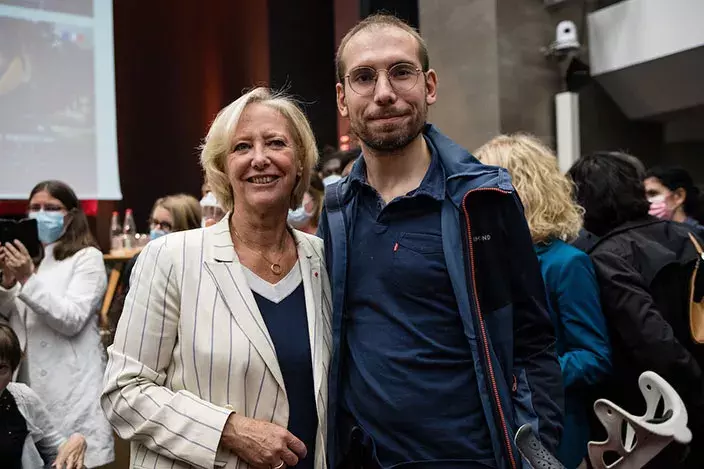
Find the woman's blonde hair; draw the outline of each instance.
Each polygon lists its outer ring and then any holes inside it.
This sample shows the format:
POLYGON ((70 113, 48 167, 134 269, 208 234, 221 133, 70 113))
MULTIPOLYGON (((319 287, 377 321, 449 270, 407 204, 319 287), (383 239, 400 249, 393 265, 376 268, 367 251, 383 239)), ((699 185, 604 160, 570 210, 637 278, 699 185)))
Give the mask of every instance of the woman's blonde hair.
POLYGON ((157 207, 163 208, 169 212, 173 219, 172 231, 175 232, 198 228, 201 226, 202 212, 199 201, 193 196, 185 194, 177 194, 164 197, 157 200, 154 205, 151 211, 152 215, 157 207))
POLYGON ((295 146, 296 163, 302 174, 298 178, 292 194, 290 208, 297 208, 301 203, 310 181, 311 173, 318 160, 318 153, 314 135, 307 119, 294 100, 282 93, 273 91, 267 88, 259 87, 246 93, 220 111, 211 126, 201 148, 201 164, 205 171, 206 178, 219 203, 225 211, 232 211, 234 203, 234 194, 225 167, 225 159, 232 151, 232 137, 242 113, 249 104, 258 103, 271 107, 281 113, 288 120, 295 146))
POLYGON ((509 135, 501 135, 488 142, 476 151, 477 158, 484 163, 506 168, 512 177, 513 183, 525 207, 525 214, 534 243, 546 242, 556 238, 568 242, 576 238, 582 226, 584 210, 574 200, 574 186, 570 179, 560 172, 556 156, 551 150, 537 138, 531 135, 518 133, 509 135))

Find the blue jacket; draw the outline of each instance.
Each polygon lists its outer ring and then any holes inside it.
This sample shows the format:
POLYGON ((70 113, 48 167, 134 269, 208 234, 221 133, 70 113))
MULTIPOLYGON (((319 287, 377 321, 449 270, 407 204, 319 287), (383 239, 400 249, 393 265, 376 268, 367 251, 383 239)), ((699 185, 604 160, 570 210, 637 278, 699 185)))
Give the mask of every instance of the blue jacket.
POLYGON ((564 433, 556 455, 568 469, 575 469, 587 454, 587 445, 590 433, 588 412, 594 392, 593 386, 604 380, 611 368, 611 353, 606 322, 601 309, 600 293, 593 265, 587 254, 559 240, 535 246, 547 292, 551 314, 556 331, 557 342, 556 346, 564 380, 565 398, 564 433))
MULTIPOLYGON (((563 390, 560 369, 554 347, 554 329, 547 310, 544 285, 520 201, 504 169, 484 165, 432 126, 427 124, 423 133, 436 147, 446 175, 446 194, 441 217, 445 258, 468 342, 472 351, 477 379, 498 468, 517 469, 522 465, 513 442, 515 432, 523 423, 530 423, 549 450, 556 451, 562 428, 563 390)), ((341 355, 342 343, 345 339, 345 300, 348 263, 348 239, 356 212, 357 201, 345 178, 327 188, 326 207, 320 221, 320 234, 325 241, 326 260, 333 291, 333 356, 330 370, 329 401, 329 465, 335 469, 344 435, 336 434, 339 380, 345 369, 345 357, 341 355)))

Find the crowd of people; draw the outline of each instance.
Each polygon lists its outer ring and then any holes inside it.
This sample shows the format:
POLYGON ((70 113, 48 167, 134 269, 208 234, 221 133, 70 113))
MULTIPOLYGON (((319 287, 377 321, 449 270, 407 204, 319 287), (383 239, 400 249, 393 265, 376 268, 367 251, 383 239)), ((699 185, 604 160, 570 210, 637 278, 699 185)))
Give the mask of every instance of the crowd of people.
POLYGON ((19 240, 0 247, 0 462, 10 469, 100 467, 114 461, 113 432, 131 443, 131 468, 332 468, 517 469, 523 464, 512 439, 520 425, 530 424, 543 445, 569 469, 590 467, 587 442, 606 438, 591 410, 595 398, 607 398, 637 414, 645 409, 637 377, 651 369, 669 382, 685 402, 694 441, 688 446, 672 444, 646 467, 701 468, 704 464, 704 355, 692 328, 692 304, 704 295, 696 241, 704 239, 699 190, 685 169, 674 167, 645 168, 636 157, 615 151, 584 155, 563 175, 552 149, 529 134, 498 135, 470 154, 427 121, 428 109, 440 96, 425 42, 416 30, 391 15, 373 15, 360 22, 344 36, 336 55, 338 109, 360 144, 356 150, 319 152, 311 126, 294 99, 263 87, 251 89, 219 112, 206 136, 199 156, 205 175, 203 202, 183 193, 157 199, 150 214, 150 242, 126 267, 122 282, 126 294, 112 345, 104 353, 97 315, 106 287, 106 268, 74 191, 61 181, 41 181, 28 196, 28 217, 36 220, 43 253, 34 259, 19 240))

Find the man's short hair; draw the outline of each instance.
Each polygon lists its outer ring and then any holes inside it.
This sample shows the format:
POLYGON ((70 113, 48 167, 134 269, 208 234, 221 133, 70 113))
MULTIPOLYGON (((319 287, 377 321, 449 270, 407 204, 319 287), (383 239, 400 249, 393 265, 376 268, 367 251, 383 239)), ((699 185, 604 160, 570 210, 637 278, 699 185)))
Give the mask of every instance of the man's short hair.
POLYGON ((416 29, 397 17, 389 14, 382 14, 380 13, 371 15, 363 19, 347 32, 341 41, 336 54, 335 62, 338 82, 343 84, 345 74, 344 65, 342 58, 343 53, 349 41, 359 32, 372 28, 381 29, 385 27, 394 27, 402 30, 413 36, 418 45, 418 57, 423 71, 428 71, 429 67, 429 58, 427 45, 416 29))

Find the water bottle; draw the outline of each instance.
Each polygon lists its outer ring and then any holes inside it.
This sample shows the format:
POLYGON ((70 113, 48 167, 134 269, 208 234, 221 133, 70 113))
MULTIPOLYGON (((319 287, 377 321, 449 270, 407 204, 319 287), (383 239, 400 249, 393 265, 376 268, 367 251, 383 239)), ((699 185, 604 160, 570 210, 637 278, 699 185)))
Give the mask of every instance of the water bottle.
POLYGON ((110 229, 111 250, 115 251, 119 250, 123 248, 122 233, 122 227, 119 220, 119 214, 117 211, 113 211, 111 220, 110 229))
POLYGON ((128 208, 125 213, 124 224, 123 222, 122 232, 123 244, 125 249, 132 249, 135 244, 136 226, 133 215, 132 209, 128 208))

